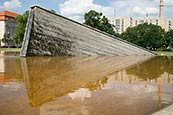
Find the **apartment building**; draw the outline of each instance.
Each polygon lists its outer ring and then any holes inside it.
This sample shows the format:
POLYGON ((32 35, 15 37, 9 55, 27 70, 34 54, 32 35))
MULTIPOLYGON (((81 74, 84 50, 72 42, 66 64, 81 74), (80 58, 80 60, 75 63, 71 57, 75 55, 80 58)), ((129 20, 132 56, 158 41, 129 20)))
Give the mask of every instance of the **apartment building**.
POLYGON ((147 23, 161 26, 164 30, 165 28, 165 31, 169 31, 169 30, 173 29, 173 19, 171 20, 172 19, 162 18, 163 17, 159 18, 136 18, 128 17, 122 18, 114 17, 116 18, 111 18, 109 19, 110 23, 114 25, 114 28, 115 32, 120 33, 120 34, 124 32, 125 32, 128 27, 132 27, 136 26, 140 24, 147 23))
POLYGON ((12 12, 6 11, 2 11, 4 12, 0 12, 0 47, 6 46, 10 47, 15 45, 13 41, 13 37, 14 38, 17 26, 17 24, 15 20, 15 18, 20 14, 17 14, 12 12), (6 41, 8 42, 4 44, 2 41, 2 39, 4 36, 5 34, 6 36, 8 41, 6 41))

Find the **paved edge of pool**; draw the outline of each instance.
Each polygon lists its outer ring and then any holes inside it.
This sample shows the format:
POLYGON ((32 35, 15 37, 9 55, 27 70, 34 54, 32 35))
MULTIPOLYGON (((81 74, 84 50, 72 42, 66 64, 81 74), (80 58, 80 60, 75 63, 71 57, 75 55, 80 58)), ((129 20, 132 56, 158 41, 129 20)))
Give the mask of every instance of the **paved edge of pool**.
POLYGON ((173 104, 159 111, 152 114, 150 115, 173 115, 173 104))

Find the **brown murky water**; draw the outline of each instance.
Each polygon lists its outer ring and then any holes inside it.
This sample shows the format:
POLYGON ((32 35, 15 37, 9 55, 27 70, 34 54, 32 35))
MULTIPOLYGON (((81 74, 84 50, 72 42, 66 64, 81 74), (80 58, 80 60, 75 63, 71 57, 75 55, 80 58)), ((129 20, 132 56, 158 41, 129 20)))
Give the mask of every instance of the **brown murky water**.
POLYGON ((2 52, 0 55, 0 115, 147 115, 157 111, 173 103, 173 57, 158 57, 138 56, 94 57, 82 57, 78 58, 72 57, 36 57, 20 58, 17 53, 6 53, 2 52))

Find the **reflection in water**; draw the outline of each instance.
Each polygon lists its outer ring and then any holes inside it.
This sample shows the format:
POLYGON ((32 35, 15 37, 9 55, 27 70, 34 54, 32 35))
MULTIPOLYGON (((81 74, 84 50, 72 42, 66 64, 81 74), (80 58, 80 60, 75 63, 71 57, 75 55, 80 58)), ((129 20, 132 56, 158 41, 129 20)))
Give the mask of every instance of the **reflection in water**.
POLYGON ((1 58, 0 56, 0 75, 4 74, 5 70, 4 71, 5 67, 4 62, 4 58, 1 58))
POLYGON ((0 57, 3 67, 4 72, 0 78, 0 103, 0 114, 8 114, 12 113, 15 114, 46 115, 52 115, 56 114, 65 115, 69 114, 74 115, 111 115, 120 114, 127 115, 150 114, 173 103, 173 70, 171 66, 173 67, 173 57, 155 57, 155 58, 144 56, 133 56, 121 57, 117 57, 89 57, 85 58, 67 57, 30 57, 26 58, 8 57, 0 57), (23 78, 25 85, 23 84, 23 78), (27 91, 25 88, 26 85, 27 91))
POLYGON ((29 97, 31 101, 30 101, 32 106, 38 106, 48 101, 64 95, 68 93, 78 89, 79 88, 88 88, 91 90, 95 90, 99 88, 104 84, 106 83, 107 78, 104 78, 122 69, 130 66, 134 64, 147 59, 151 57, 146 56, 128 57, 122 57, 116 56, 118 57, 96 57, 78 58, 74 57, 70 58, 66 57, 46 57, 48 58, 39 57, 23 59, 22 63, 25 77, 27 84, 29 97))
POLYGON ((15 57, 7 57, 9 58, 0 57, 0 83, 10 82, 23 81, 23 73, 22 71, 20 59, 15 57))
MULTIPOLYGON (((148 80, 148 82, 154 81, 157 82, 158 86, 158 109, 161 109, 162 107, 162 100, 163 94, 162 96, 163 90, 162 92, 163 83, 166 83, 173 82, 173 68, 172 70, 173 64, 173 57, 157 57, 141 64, 139 64, 126 70, 127 74, 137 76, 139 78, 146 80, 148 80), (162 58, 162 62, 161 60, 162 58)), ((173 101, 172 99, 171 101, 173 101)))
POLYGON ((79 100, 84 101, 85 98, 90 98, 91 97, 91 93, 88 89, 82 88, 79 89, 72 93, 68 93, 68 95, 72 100, 77 99, 81 99, 79 100))
POLYGON ((20 58, 15 56, 14 55, 15 51, 14 53, 13 51, 11 55, 10 52, 6 53, 7 52, 1 52, 0 55, 0 70, 2 70, 0 73, 0 115, 30 115, 37 114, 39 111, 37 109, 33 108, 31 108, 28 102, 27 92, 26 92, 23 81, 23 75, 20 58))
POLYGON ((129 74, 137 76, 142 79, 146 79, 144 80, 151 79, 155 79, 159 77, 161 77, 162 74, 168 74, 168 82, 170 82, 171 78, 170 79, 169 74, 173 74, 173 68, 172 70, 173 64, 173 57, 155 57, 155 58, 141 64, 139 64, 131 68, 127 69, 127 74, 129 74))

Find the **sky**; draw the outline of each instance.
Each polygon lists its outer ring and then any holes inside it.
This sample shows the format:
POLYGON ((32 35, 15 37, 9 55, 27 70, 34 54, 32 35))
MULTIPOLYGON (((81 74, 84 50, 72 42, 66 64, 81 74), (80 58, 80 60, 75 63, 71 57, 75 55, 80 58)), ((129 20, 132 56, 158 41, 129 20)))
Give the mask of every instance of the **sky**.
MULTIPOLYGON (((115 17, 113 16, 120 17, 145 17, 147 13, 150 17, 158 17, 159 11, 159 4, 160 0, 0 0, 0 11, 6 10, 22 14, 27 10, 29 10, 30 6, 37 5, 39 5, 43 7, 43 8, 55 10, 57 13, 77 21, 79 22, 83 22, 83 17, 85 13, 92 9, 92 10, 96 10, 98 12, 102 12, 105 16, 110 17, 115 17)), ((164 17, 173 19, 173 0, 164 0, 164 17)))

